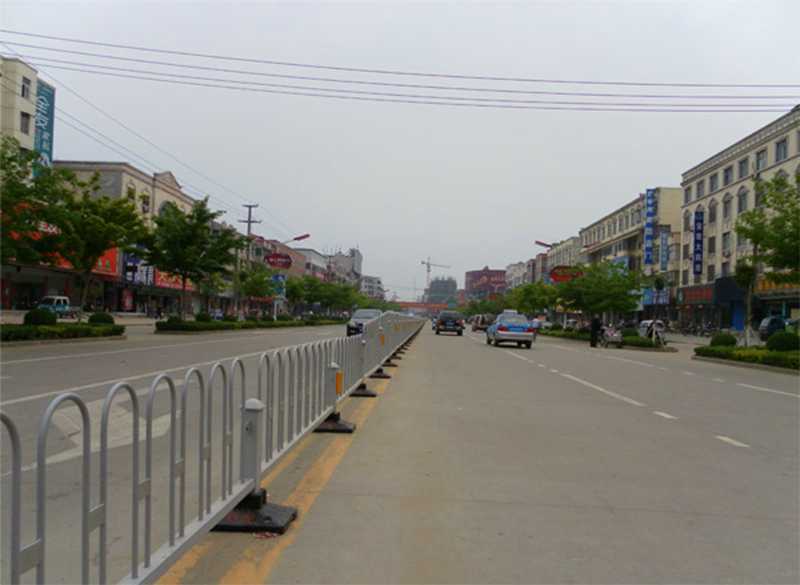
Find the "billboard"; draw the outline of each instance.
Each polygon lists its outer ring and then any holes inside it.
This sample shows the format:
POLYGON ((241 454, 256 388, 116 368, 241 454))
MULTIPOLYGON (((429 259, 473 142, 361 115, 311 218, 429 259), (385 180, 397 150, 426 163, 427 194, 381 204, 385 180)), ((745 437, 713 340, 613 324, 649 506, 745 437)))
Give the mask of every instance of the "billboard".
POLYGON ((663 272, 668 270, 669 254, 669 233, 666 229, 660 232, 660 259, 660 270, 663 272))
POLYGON ((656 193, 655 189, 647 189, 645 196, 645 215, 644 238, 644 254, 643 265, 654 265, 654 260, 653 255, 655 220, 655 205, 656 193))
POLYGON ((693 258, 693 274, 698 275, 703 273, 703 239, 704 217, 704 213, 701 209, 694 213, 693 258))
POLYGON ((155 269, 133 253, 124 253, 124 280, 129 283, 148 286, 154 285, 154 277, 155 269))
POLYGON ((53 152, 53 139, 55 104, 55 88, 40 79, 37 82, 36 111, 34 123, 35 128, 34 139, 34 149, 40 154, 40 162, 46 166, 52 166, 53 152))
POLYGON ((266 261, 271 267, 281 269, 289 269, 292 265, 293 261, 291 256, 287 254, 281 253, 276 253, 268 254, 265 258, 266 261))

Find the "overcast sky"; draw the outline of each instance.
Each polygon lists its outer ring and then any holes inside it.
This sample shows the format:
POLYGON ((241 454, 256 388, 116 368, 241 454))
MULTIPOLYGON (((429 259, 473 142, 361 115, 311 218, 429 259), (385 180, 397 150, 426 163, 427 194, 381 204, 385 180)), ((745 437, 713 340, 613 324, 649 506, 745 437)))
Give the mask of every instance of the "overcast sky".
MULTIPOLYGON (((59 86, 62 82, 160 146, 245 198, 259 203, 257 234, 285 238, 308 231, 314 236, 306 243, 322 251, 359 246, 365 258, 364 272, 382 277, 387 287, 406 299, 425 283, 424 257, 453 267, 433 273, 455 276, 463 287, 464 271, 488 265, 497 269, 537 254, 533 240, 555 241, 576 234, 578 229, 636 196, 648 186, 678 186, 683 171, 780 115, 776 113, 655 113, 512 110, 339 100, 182 86, 65 71, 42 65, 39 69, 56 77, 57 105, 185 182, 203 188, 229 205, 228 222, 244 217, 243 200, 198 176, 119 127, 59 86)), ((539 78, 724 83, 797 83, 800 79, 797 32, 800 2, 663 2, 476 4, 363 3, 341 4, 55 2, 0 1, 1 28, 149 47, 351 67, 539 78)), ((774 95, 777 90, 593 87, 408 78, 192 59, 140 53, 137 57, 260 71, 411 83, 429 83, 498 88, 681 94, 774 95)), ((55 156, 59 159, 120 160, 124 158, 56 121, 55 156)), ((0 34, 0 39, 132 56, 130 51, 88 47, 0 34)), ((50 57, 87 62, 98 59, 50 52, 50 57)), ((512 99, 592 99, 505 94, 512 99)), ((378 91, 431 94, 430 90, 371 88, 378 91)), ((46 51, 16 47, 22 53, 45 55, 46 51)), ((181 74, 226 76, 186 70, 181 74)), ((261 82, 304 83, 262 78, 261 82)), ((777 93, 800 95, 798 88, 777 93)), ((770 102, 799 103, 797 98, 770 102)))

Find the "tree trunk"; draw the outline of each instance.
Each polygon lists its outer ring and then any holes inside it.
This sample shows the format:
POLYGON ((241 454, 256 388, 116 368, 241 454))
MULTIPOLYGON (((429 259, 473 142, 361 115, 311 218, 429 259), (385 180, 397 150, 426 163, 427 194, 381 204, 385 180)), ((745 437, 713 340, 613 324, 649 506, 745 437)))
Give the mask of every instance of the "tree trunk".
POLYGON ((82 274, 84 283, 81 293, 80 305, 77 312, 78 316, 78 323, 82 322, 83 315, 83 311, 86 304, 91 284, 91 269, 82 274))
POLYGON ((181 278, 182 280, 182 288, 181 301, 180 316, 182 320, 185 319, 186 311, 186 304, 187 286, 186 288, 187 277, 183 274, 181 278))
POLYGON ((744 323, 745 331, 745 347, 750 347, 751 340, 750 339, 750 329, 752 317, 752 295, 753 287, 752 282, 747 286, 746 297, 746 308, 745 325, 744 323))

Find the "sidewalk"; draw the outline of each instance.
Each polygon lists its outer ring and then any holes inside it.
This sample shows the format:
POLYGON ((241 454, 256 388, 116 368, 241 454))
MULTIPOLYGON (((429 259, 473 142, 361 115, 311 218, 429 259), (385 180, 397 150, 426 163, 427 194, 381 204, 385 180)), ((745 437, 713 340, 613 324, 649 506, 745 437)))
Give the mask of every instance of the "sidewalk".
MULTIPOLYGON (((114 317, 116 324, 127 326, 154 326, 155 319, 147 317, 143 314, 131 313, 111 313, 114 317)), ((0 323, 5 324, 22 324, 26 311, 16 310, 0 311, 0 323)), ((74 319, 59 319, 60 322, 69 323, 78 322, 74 319)))

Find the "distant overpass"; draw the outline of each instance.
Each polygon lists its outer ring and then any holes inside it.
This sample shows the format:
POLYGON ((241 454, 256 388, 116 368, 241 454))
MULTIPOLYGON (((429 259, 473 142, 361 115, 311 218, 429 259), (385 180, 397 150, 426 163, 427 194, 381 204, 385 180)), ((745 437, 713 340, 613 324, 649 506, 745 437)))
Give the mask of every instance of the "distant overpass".
POLYGON ((434 303, 412 302, 406 302, 398 301, 397 303, 403 310, 435 312, 448 309, 448 305, 445 303, 434 303))

